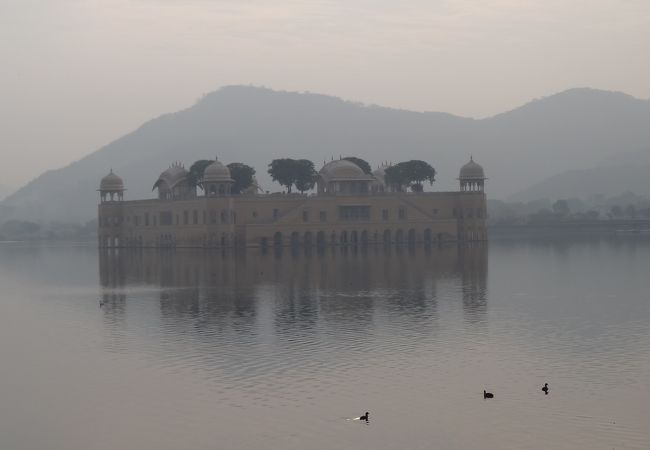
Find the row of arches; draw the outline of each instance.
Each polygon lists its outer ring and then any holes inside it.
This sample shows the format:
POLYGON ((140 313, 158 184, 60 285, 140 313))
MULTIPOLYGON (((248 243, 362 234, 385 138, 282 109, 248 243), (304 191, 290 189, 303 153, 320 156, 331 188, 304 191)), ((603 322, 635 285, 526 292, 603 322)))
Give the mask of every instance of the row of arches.
MULTIPOLYGON (((221 247, 231 247, 237 245, 237 239, 233 234, 227 233, 211 233, 202 237, 189 238, 180 240, 182 242, 181 246, 188 247, 202 247, 206 248, 221 247)), ((144 247, 145 243, 142 236, 119 237, 115 236, 101 236, 99 239, 99 246, 107 248, 128 247, 144 247)), ((178 246, 179 242, 178 237, 174 234, 160 234, 153 240, 146 243, 146 246, 152 246, 162 248, 174 248, 178 246)))
MULTIPOLYGON (((279 231, 271 237, 261 237, 258 243, 250 242, 264 248, 272 245, 276 247, 289 246, 295 247, 300 246, 309 247, 316 246, 320 247, 329 246, 352 246, 372 244, 397 245, 407 244, 412 245, 419 243, 430 244, 434 242, 438 243, 456 240, 456 236, 443 232, 435 233, 429 228, 419 231, 411 227, 410 229, 358 230, 344 230, 336 232, 314 231, 284 233, 279 231)), ((220 247, 233 247, 243 243, 233 233, 211 233, 202 237, 198 236, 188 241, 184 240, 182 246, 211 248, 220 247)), ((99 239, 100 247, 143 247, 143 236, 133 237, 103 236, 99 239)), ((155 238, 155 247, 176 247, 178 243, 176 234, 161 234, 155 238)), ((468 230, 461 233, 459 237, 466 241, 481 241, 487 238, 486 232, 482 230, 468 230)))
MULTIPOLYGON (((237 245, 237 240, 233 233, 216 233, 212 232, 203 236, 187 237, 181 239, 182 243, 182 246, 200 248, 215 248, 219 247, 223 248, 235 246, 237 245)), ((175 235, 169 234, 161 234, 157 240, 156 245, 158 247, 176 247, 178 244, 178 239, 175 235)), ((142 245, 140 241, 140 246, 142 245)))
POLYGON ((484 179, 469 179, 465 180, 465 179, 460 181, 460 188, 461 192, 484 192, 484 179))
POLYGON ((121 190, 114 190, 116 191, 110 190, 112 191, 101 190, 100 193, 100 201, 101 203, 118 201, 123 201, 123 191, 121 190))
POLYGON ((454 240, 454 236, 444 232, 434 233, 429 227, 419 232, 412 228, 407 230, 401 229, 393 230, 389 229, 381 230, 344 230, 337 232, 313 231, 284 233, 277 231, 270 239, 263 236, 260 240, 260 246, 265 247, 269 245, 278 246, 301 246, 352 245, 364 245, 372 243, 395 244, 407 244, 441 242, 454 240))

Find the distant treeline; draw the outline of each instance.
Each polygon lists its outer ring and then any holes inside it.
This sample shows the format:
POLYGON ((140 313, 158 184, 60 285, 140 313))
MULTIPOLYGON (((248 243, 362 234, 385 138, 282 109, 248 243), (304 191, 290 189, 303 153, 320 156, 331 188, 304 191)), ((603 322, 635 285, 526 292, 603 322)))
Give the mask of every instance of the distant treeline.
POLYGON ((631 192, 626 192, 618 196, 608 198, 602 195, 595 195, 586 200, 571 198, 553 200, 549 199, 541 199, 529 202, 507 202, 495 200, 488 200, 489 225, 535 225, 548 223, 596 221, 629 219, 650 219, 650 198, 637 195, 631 192))
POLYGON ((22 241, 45 240, 79 240, 83 241, 96 239, 97 233, 97 220, 92 220, 84 224, 64 223, 60 223, 54 222, 46 224, 40 224, 35 222, 18 220, 9 220, 0 225, 0 241, 22 241))

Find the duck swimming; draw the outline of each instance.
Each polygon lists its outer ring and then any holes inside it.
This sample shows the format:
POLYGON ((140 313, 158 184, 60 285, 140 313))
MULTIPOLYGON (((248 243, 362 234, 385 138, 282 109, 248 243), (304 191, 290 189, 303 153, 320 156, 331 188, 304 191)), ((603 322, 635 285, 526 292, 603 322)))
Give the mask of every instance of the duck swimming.
POLYGON ((542 387, 542 392, 543 390, 546 395, 547 395, 549 391, 548 383, 545 383, 544 387, 542 387))
POLYGON ((484 389, 484 399, 490 398, 494 398, 494 395, 492 393, 486 392, 484 389))
POLYGON ((365 415, 360 416, 359 419, 359 420, 363 420, 368 421, 369 419, 369 412, 365 412, 365 415))

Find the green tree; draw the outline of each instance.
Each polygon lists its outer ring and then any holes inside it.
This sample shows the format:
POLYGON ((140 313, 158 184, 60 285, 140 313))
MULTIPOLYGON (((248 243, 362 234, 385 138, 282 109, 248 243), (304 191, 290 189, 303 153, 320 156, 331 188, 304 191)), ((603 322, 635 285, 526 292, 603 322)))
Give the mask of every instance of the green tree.
POLYGON ((3 224, 0 230, 2 234, 10 239, 17 238, 22 238, 28 236, 33 236, 41 231, 41 227, 38 223, 26 221, 18 220, 9 220, 3 224))
POLYGON ((528 222, 531 223, 548 222, 556 220, 554 215, 552 211, 547 208, 541 208, 535 213, 528 215, 528 222))
POLYGON ((413 160, 406 162, 406 170, 409 180, 411 183, 411 189, 418 192, 423 192, 422 183, 427 181, 432 185, 435 180, 436 171, 432 166, 424 161, 418 160, 413 160))
POLYGON ((560 216, 565 217, 569 215, 571 211, 567 201, 563 199, 560 199, 555 202, 552 206, 553 212, 560 216))
POLYGON ((398 190, 402 191, 405 186, 410 186, 414 192, 423 192, 422 182, 427 181, 431 184, 435 181, 435 177, 436 171, 432 166, 424 161, 418 160, 409 160, 411 161, 401 162, 393 166, 386 168, 385 173, 385 179, 388 184, 395 186, 398 190))
POLYGON ((304 159, 298 160, 287 158, 273 160, 269 165, 268 173, 274 181, 287 188, 287 192, 291 193, 293 187, 295 184, 299 191, 303 192, 312 188, 316 180, 317 174, 314 168, 313 162, 304 159))
POLYGON ((632 218, 636 218, 637 214, 637 209, 634 204, 629 204, 626 208, 625 212, 628 217, 632 218))
POLYGON ((404 190, 404 186, 408 185, 408 178, 404 169, 406 168, 401 163, 394 165, 390 166, 385 169, 385 183, 390 186, 395 190, 400 192, 404 190))
POLYGON ((275 159, 269 164, 268 172, 272 179, 272 180, 277 182, 282 186, 286 187, 288 193, 291 193, 291 189, 297 178, 295 160, 287 158, 275 159))
POLYGON ((188 177, 188 182, 190 186, 203 188, 201 184, 205 168, 215 161, 211 160, 196 160, 191 166, 189 170, 188 177))
POLYGON ((253 184, 253 178, 255 174, 255 169, 243 163, 234 162, 227 165, 230 171, 230 175, 234 182, 230 191, 234 194, 240 194, 253 184))
POLYGON ((614 217, 615 218, 619 218, 623 216, 623 210, 619 205, 615 205, 611 207, 610 212, 610 216, 614 217))
POLYGON ((348 157, 344 157, 343 159, 351 162, 355 164, 361 168, 365 174, 370 174, 373 172, 369 163, 363 159, 357 157, 351 156, 348 157))
POLYGON ((313 162, 305 159, 297 160, 297 166, 298 174, 296 179, 295 184, 296 189, 302 193, 312 189, 317 180, 318 174, 315 169, 313 162))

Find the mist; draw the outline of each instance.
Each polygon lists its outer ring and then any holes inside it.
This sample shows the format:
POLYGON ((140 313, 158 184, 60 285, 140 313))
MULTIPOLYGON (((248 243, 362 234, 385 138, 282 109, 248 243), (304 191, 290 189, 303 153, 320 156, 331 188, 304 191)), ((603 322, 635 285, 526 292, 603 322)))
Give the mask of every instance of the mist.
POLYGON ((237 449, 323 450, 353 448, 521 449, 649 448, 650 315, 650 0, 0 0, 0 399, 0 449, 108 450, 237 449))
POLYGON ((0 167, 0 182, 17 189, 46 170, 61 167, 90 153, 163 113, 184 109, 206 94, 228 84, 251 84, 280 90, 316 92, 354 101, 416 111, 440 111, 464 117, 484 118, 521 106, 532 99, 581 86, 624 92, 639 98, 650 98, 648 44, 650 40, 650 7, 646 1, 470 1, 446 2, 328 1, 312 2, 129 0, 55 0, 0 1, 0 54, 4 60, 0 80, 0 153, 12 163, 0 167))

